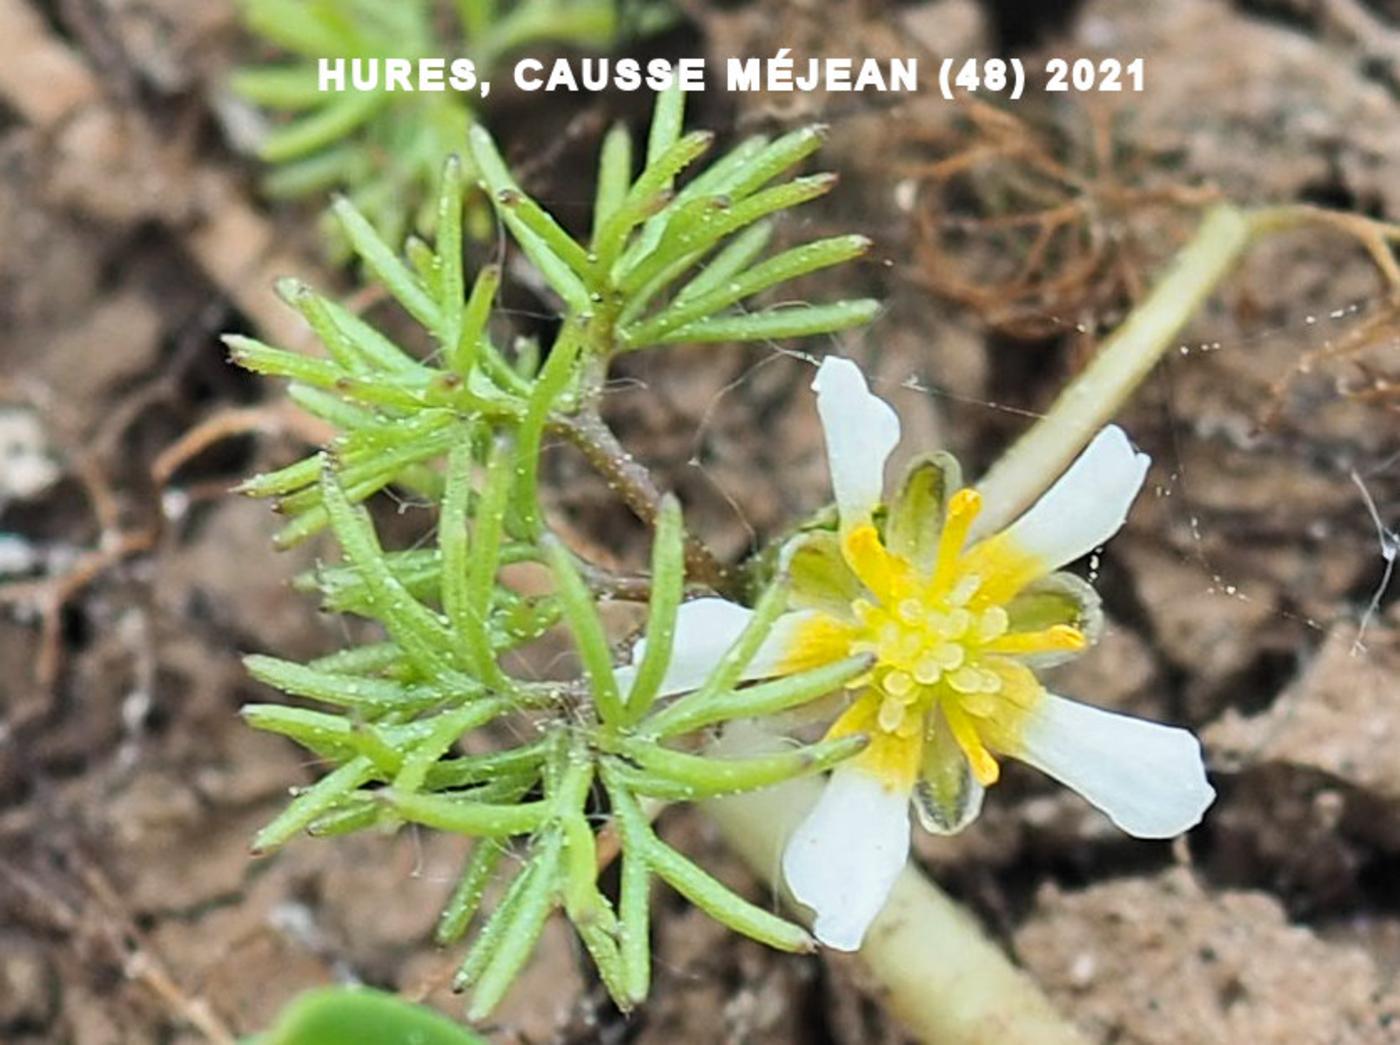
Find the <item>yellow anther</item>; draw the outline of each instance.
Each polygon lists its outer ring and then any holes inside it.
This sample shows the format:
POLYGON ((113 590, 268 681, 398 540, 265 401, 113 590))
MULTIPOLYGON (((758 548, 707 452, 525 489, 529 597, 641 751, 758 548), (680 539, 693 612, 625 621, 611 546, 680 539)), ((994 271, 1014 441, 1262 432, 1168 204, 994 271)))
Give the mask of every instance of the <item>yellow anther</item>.
POLYGON ((881 702, 877 716, 877 721, 880 728, 886 732, 892 733, 899 729, 906 716, 906 705, 895 699, 887 697, 881 702))
POLYGON ((882 687, 886 694, 897 699, 913 696, 915 688, 915 680, 909 673, 900 670, 896 670, 888 673, 884 678, 882 687))
POLYGON ((994 640, 1005 634, 1009 626, 1009 615, 1003 607, 995 606, 983 611, 977 621, 975 629, 975 637, 978 642, 985 643, 994 640))
POLYGON ((898 608, 898 615, 905 624, 912 625, 918 624, 924 611, 924 606, 918 599, 908 598, 900 602, 898 608))
POLYGON ((997 695, 985 693, 974 693, 961 696, 958 700, 958 705, 967 715, 980 719, 992 719, 1001 709, 1001 701, 997 695))
POLYGON ((915 664, 913 672, 915 680, 922 685, 928 686, 937 682, 942 674, 943 669, 939 662, 932 656, 926 656, 915 664))
POLYGON ((966 652, 963 646, 949 641, 938 646, 933 650, 931 655, 944 671, 957 669, 963 664, 966 658, 966 652))
POLYGON ((957 692, 964 695, 980 692, 982 688, 982 672, 971 666, 965 665, 946 675, 946 680, 949 686, 957 692))
POLYGON ((967 632, 972 623, 973 618, 971 613, 965 609, 959 608, 951 611, 945 615, 942 627, 937 632, 943 638, 949 640, 961 639, 967 632))

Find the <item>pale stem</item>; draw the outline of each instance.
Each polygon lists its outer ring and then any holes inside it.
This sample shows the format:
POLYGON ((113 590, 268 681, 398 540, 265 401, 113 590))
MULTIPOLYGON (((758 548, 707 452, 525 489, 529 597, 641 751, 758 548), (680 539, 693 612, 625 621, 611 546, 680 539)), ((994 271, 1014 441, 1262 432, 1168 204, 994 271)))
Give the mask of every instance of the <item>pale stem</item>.
MULTIPOLYGON (((980 1042, 1014 1042, 1020 1045, 1084 1045, 1085 1039, 1052 1005, 1029 976, 1017 968, 965 912, 911 865, 907 865, 856 957, 881 989, 880 1000, 892 1015, 919 1041, 944 1045, 980 1042)), ((763 791, 709 801, 703 806, 719 827, 726 842, 760 876, 782 892, 789 911, 798 909, 781 885, 780 858, 786 840, 817 798, 823 782, 806 777, 763 791)), ((754 754, 766 747, 781 750, 779 739, 735 723, 711 750, 718 754, 754 754)))
POLYGON ((1103 344, 1089 365, 1066 386, 1047 413, 999 459, 977 486, 983 498, 974 536, 997 532, 1017 518, 1117 412, 1175 341, 1175 337, 1233 266, 1257 229, 1243 212, 1224 203, 1208 211, 1192 241, 1177 254, 1170 268, 1123 324, 1103 344))

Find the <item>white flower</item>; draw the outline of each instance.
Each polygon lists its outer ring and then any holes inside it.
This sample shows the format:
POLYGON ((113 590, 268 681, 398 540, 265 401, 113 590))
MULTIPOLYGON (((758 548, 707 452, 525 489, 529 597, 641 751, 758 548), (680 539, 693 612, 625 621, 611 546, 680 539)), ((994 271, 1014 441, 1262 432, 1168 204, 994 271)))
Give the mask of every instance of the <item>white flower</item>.
MULTIPOLYGON (((863 653, 873 656, 872 669, 849 685, 855 697, 827 732, 829 738, 866 733, 869 746, 834 770, 821 798, 788 842, 782 863, 792 895, 814 911, 816 937, 835 949, 856 950, 908 857, 910 799, 926 830, 955 833, 977 816, 985 789, 999 778, 998 755, 1019 758, 1074 789, 1125 831, 1141 838, 1170 838, 1194 826, 1213 799, 1196 738, 1189 732, 1094 708, 1046 692, 1031 669, 1074 655, 1095 639, 1101 620, 1097 598, 1086 582, 1058 570, 1100 546, 1120 528, 1150 465, 1116 426, 1105 427, 1051 489, 1008 529, 971 543, 967 537, 981 505, 976 490, 962 486, 956 461, 944 453, 917 459, 894 498, 882 508, 883 468, 901 433, 897 414, 869 390, 859 369, 849 360, 827 357, 814 380, 839 518, 839 531, 805 532, 783 551, 793 586, 792 611, 781 617, 747 672, 752 678, 790 674, 863 653)), ((751 612, 723 599, 705 598, 682 605, 663 694, 696 689, 745 626, 751 612)))

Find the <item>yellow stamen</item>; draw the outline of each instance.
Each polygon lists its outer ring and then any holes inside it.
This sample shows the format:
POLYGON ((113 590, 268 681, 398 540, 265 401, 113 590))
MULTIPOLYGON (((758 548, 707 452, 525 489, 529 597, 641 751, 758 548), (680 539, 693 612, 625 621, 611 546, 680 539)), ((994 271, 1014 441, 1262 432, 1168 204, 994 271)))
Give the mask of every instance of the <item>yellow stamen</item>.
POLYGON ((942 709, 954 738, 966 756, 974 776, 983 787, 993 785, 999 777, 999 765, 982 742, 975 724, 956 702, 944 700, 942 709))
POLYGON ((1018 724, 1020 716, 1018 712, 1032 709, 1044 693, 1044 688, 1031 670, 1023 664, 1000 657, 989 657, 984 660, 985 670, 998 679, 997 691, 1000 697, 1010 705, 1004 717, 1008 726, 1018 724))
POLYGON ((1076 652, 1085 648, 1087 640, 1083 632, 1075 626, 1059 624, 1040 631, 1005 634, 986 645, 987 652, 1002 654, 1022 655, 1050 652, 1076 652))
POLYGON ((921 716, 910 714, 901 709, 901 720, 891 731, 881 728, 880 718, 885 704, 877 692, 871 690, 862 695, 836 720, 827 732, 826 739, 836 739, 864 732, 870 736, 870 744, 849 763, 872 775, 891 791, 909 793, 912 789, 918 773, 923 747, 921 716))
POLYGON ((972 525, 980 511, 982 500, 979 492, 970 488, 962 488, 954 493, 948 503, 943 529, 940 534, 930 586, 935 591, 945 590, 951 583, 954 577, 958 560, 972 525))
POLYGON ((1004 605, 1029 583, 1047 572, 1045 563, 1016 544, 1003 532, 977 542, 963 557, 958 569, 965 575, 970 574, 979 577, 979 586, 968 602, 969 607, 978 610, 997 605, 1004 605))
POLYGON ((851 569, 871 593, 885 606, 896 602, 894 589, 898 571, 895 559, 885 548, 873 524, 866 523, 856 527, 846 534, 842 541, 842 552, 851 569))
POLYGON ((1002 533, 965 547, 982 502, 976 491, 962 488, 950 497, 936 550, 928 569, 890 551, 871 521, 852 527, 840 537, 842 557, 867 591, 864 597, 852 599, 850 616, 813 616, 797 628, 780 670, 788 674, 855 654, 872 655, 872 667, 846 686, 858 696, 827 732, 830 739, 865 732, 871 743, 850 763, 880 780, 888 789, 909 791, 919 771, 925 738, 941 713, 948 726, 941 734, 962 753, 976 779, 985 787, 1000 778, 996 752, 1018 751, 1027 716, 1045 692, 1029 668, 1014 657, 1045 652, 1074 652, 1087 645, 1083 632, 1064 624, 1032 632, 1009 632, 1012 622, 1005 603, 1044 570, 1044 564, 1002 533))

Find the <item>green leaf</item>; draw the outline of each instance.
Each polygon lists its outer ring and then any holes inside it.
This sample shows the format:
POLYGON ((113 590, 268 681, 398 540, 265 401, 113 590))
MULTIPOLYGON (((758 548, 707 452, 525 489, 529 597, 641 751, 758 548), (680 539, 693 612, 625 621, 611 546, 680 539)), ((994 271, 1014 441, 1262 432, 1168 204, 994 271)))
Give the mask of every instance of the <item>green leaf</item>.
POLYGON ((493 952, 476 979, 468 1019, 475 1022, 484 1019, 499 1003, 527 960, 555 904, 562 844, 561 834, 549 831, 538 847, 529 867, 522 875, 526 880, 509 911, 509 922, 500 932, 493 952))
POLYGON ((336 325, 352 343, 363 357, 375 367, 391 373, 415 377, 424 381, 432 374, 431 370, 413 358, 393 341, 357 315, 330 299, 322 299, 326 310, 336 325))
POLYGON ((651 970, 650 911, 650 894, 651 872, 644 856, 630 847, 628 841, 624 839, 622 861, 619 906, 619 932, 622 979, 626 996, 633 1004, 639 1004, 646 999, 649 990, 651 970))
POLYGON ((613 126, 605 136, 600 153, 598 177, 593 214, 593 244, 596 249, 598 233, 616 212, 627 195, 631 180, 632 152, 632 138, 625 125, 619 123, 613 126))
POLYGON ((315 111, 269 133, 259 146, 259 155, 267 163, 279 163, 307 156, 340 140, 370 119, 388 98, 383 93, 354 91, 338 96, 315 111))
POLYGON ((303 63, 237 69, 230 79, 230 87, 235 93, 256 104, 292 111, 316 107, 325 103, 327 96, 320 90, 318 72, 315 66, 303 63))
POLYGON ((615 283, 617 275, 613 270, 629 233, 639 224, 663 206, 671 197, 670 183, 678 172, 705 152, 712 144, 713 134, 706 132, 692 132, 679 140, 644 170, 611 216, 595 234, 595 252, 598 270, 607 274, 615 283))
POLYGON ((538 472, 543 433, 550 415, 575 373, 575 363, 583 348, 587 318, 575 316, 565 322, 535 384, 519 429, 519 450, 520 470, 515 492, 516 510, 528 534, 537 538, 543 531, 543 524, 539 508, 538 472))
POLYGON ((621 333, 626 342, 638 344, 653 343, 662 340, 666 334, 689 323, 715 314, 739 301, 797 277, 859 257, 869 250, 871 242, 866 236, 853 235, 832 238, 802 245, 777 255, 709 290, 677 303, 653 318, 621 333))
POLYGON ((483 838, 476 842, 456 887, 441 915, 435 933, 435 940, 440 945, 447 945, 459 939, 478 910, 486 891, 507 851, 496 839, 483 838))
POLYGON ((508 701, 499 698, 476 701, 468 706, 437 716, 428 735, 408 752, 398 773, 391 783, 396 793, 403 794, 419 790, 424 785, 429 769, 441 759, 462 736, 511 709, 508 701))
POLYGON ((348 558, 360 572, 379 607, 382 622, 410 661, 428 677, 453 677, 457 675, 456 645, 452 640, 452 633, 439 617, 412 597, 390 570, 367 513, 361 507, 351 504, 327 458, 320 483, 332 527, 348 558))
POLYGON ((648 166, 658 163, 662 157, 680 138, 684 120, 685 93, 676 84, 656 96, 652 120, 649 131, 646 160, 648 166))
POLYGON ((288 694, 346 708, 372 713, 389 711, 416 712, 444 702, 459 702, 479 695, 482 690, 478 684, 470 684, 468 688, 457 689, 438 683, 431 685, 407 685, 391 680, 317 669, 310 666, 263 655, 249 655, 242 662, 253 677, 288 694))
POLYGON ((373 778, 376 772, 373 762, 366 757, 358 757, 349 761, 304 791, 288 805, 286 809, 256 835, 252 844, 253 854, 262 855, 279 847, 358 788, 373 778))
POLYGON ((540 539, 554 575, 564 616, 574 638, 599 716, 606 725, 614 726, 623 723, 625 714, 613 669, 609 644, 591 594, 581 578, 570 553, 551 533, 540 539))
POLYGON ((672 657, 676 622, 684 585, 684 528, 680 505, 673 495, 667 495, 663 499, 657 519, 652 550, 652 578, 646 644, 626 701, 626 721, 634 724, 650 712, 672 657))
MULTIPOLYGON (((678 274, 725 237, 771 214, 788 209, 822 196, 835 185, 833 175, 817 175, 799 179, 759 192, 736 203, 723 196, 709 197, 711 212, 704 220, 673 223, 655 250, 624 271, 611 273, 614 282, 623 293, 630 294, 646 286, 663 271, 672 270, 678 274)), ((706 197, 695 201, 695 205, 704 204, 706 197)))
POLYGON ((676 294, 675 303, 682 304, 721 286, 752 263, 765 249, 772 236, 773 224, 768 221, 760 221, 746 229, 720 250, 710 262, 703 267, 699 273, 676 294))
POLYGON ((695 694, 687 695, 659 710, 645 721, 642 727, 644 734, 663 738, 681 735, 706 726, 739 718, 760 717, 776 714, 839 690, 846 684, 868 671, 872 663, 872 657, 864 655, 849 658, 803 672, 739 689, 707 694, 704 700, 695 699, 695 694))
POLYGON ((624 786, 618 786, 614 776, 609 782, 609 792, 618 816, 622 818, 631 837, 629 851, 644 854, 650 868, 697 907, 736 931, 781 950, 810 953, 816 946, 805 930, 742 899, 687 858, 656 838, 639 806, 624 786))
POLYGON ((807 305, 777 308, 765 312, 718 317, 689 324, 668 333, 657 340, 658 344, 752 341, 802 337, 836 332, 869 323, 881 310, 881 303, 872 299, 861 299, 822 305, 807 305))
POLYGON ((425 786, 435 790, 461 787, 502 778, 527 775, 531 778, 538 776, 539 768, 547 755, 548 741, 535 742, 486 754, 443 760, 430 767, 425 786))
POLYGON ((274 1027, 258 1040, 258 1045, 386 1045, 411 1042, 415 1045, 488 1045, 487 1041, 432 1010, 371 988, 323 988, 303 993, 285 1009, 274 1027))
MULTIPOLYGON (((456 627, 470 648, 477 672, 494 686, 505 688, 510 685, 490 649, 485 630, 492 606, 496 579, 500 566, 505 513, 514 477, 515 454, 510 440, 499 436, 493 444, 487 464, 485 485, 477 507, 469 556, 465 540, 466 524, 465 501, 459 514, 454 510, 447 535, 449 543, 443 545, 445 557, 451 551, 452 561, 444 563, 444 571, 457 576, 465 572, 466 580, 456 617, 456 627)), ((465 484, 466 476, 459 471, 464 467, 460 457, 456 461, 458 484, 465 484)))
POLYGON ((486 329, 494 299, 501 280, 501 270, 499 265, 486 265, 478 272, 465 308, 457 345, 449 357, 450 368, 464 378, 470 377, 483 342, 487 337, 486 329))
POLYGON ((471 572, 470 511, 472 473, 475 468, 474 448, 470 439, 462 439, 452 450, 449 457, 438 535, 441 558, 440 569, 441 603, 454 631, 463 642, 475 673, 482 678, 491 675, 495 657, 490 643, 488 627, 489 595, 486 608, 476 605, 469 578, 471 572))
POLYGON ((246 24, 260 36, 289 50, 310 57, 341 57, 361 54, 360 42, 349 20, 326 3, 288 3, 284 0, 243 0, 243 13, 246 24))
POLYGON ((441 330, 441 310, 417 278, 383 239, 359 210, 345 196, 334 200, 332 209, 352 247, 383 285, 416 320, 428 329, 436 332, 441 330))
POLYGON ((438 303, 443 319, 441 344, 450 351, 459 341, 465 291, 465 279, 463 269, 462 221, 463 215, 463 177, 461 160, 453 154, 445 161, 440 179, 436 229, 436 256, 439 273, 438 303))
POLYGON ((583 311, 588 308, 589 294, 585 284, 593 279, 594 265, 586 250, 578 244, 532 199, 514 182, 488 131, 476 124, 468 135, 472 154, 499 213, 517 240, 551 285, 572 306, 583 311))
POLYGON ((653 790, 646 785, 642 777, 629 777, 637 791, 667 798, 692 800, 761 789, 801 776, 822 771, 858 753, 868 744, 868 737, 853 735, 773 755, 739 759, 723 759, 671 750, 643 740, 634 740, 623 743, 622 751, 652 776, 660 778, 660 786, 653 790))
POLYGON ((448 832, 475 837, 504 837, 534 832, 547 820, 552 810, 551 803, 540 801, 513 804, 480 802, 441 794, 408 793, 395 790, 376 792, 379 799, 405 820, 448 832))

